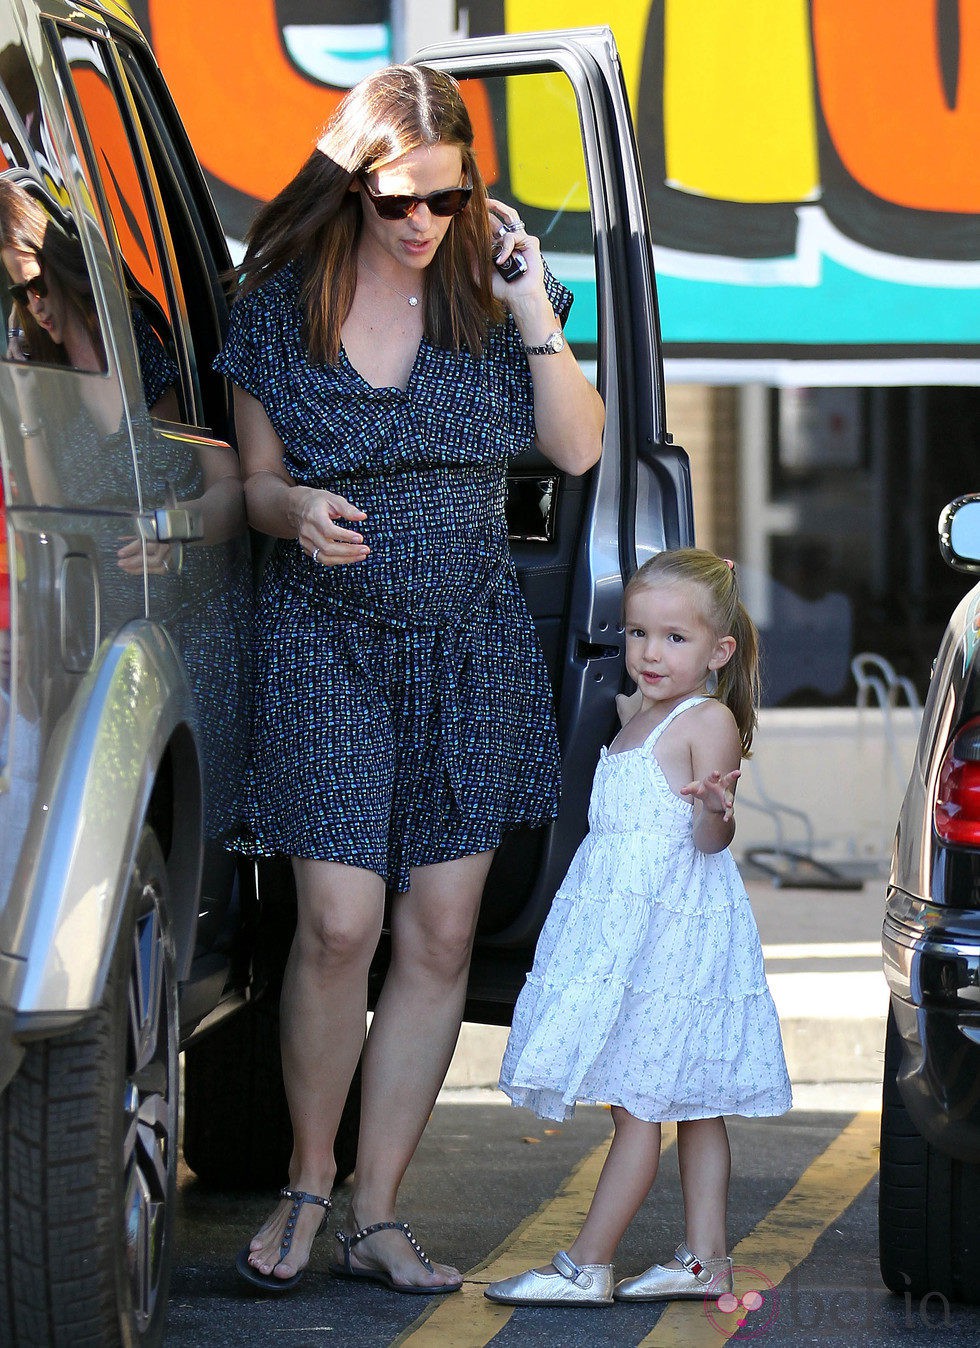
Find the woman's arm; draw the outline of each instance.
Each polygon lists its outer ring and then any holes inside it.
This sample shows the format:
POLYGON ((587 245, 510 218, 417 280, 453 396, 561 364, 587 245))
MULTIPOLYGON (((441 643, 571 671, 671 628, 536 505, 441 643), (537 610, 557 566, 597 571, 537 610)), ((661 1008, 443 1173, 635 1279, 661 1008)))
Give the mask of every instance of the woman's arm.
POLYGON ((237 386, 234 390, 236 425, 248 518, 253 527, 273 537, 296 537, 306 552, 318 551, 317 561, 325 565, 344 564, 363 560, 370 552, 361 535, 338 524, 339 520, 365 520, 365 513, 334 493, 294 483, 284 464, 284 449, 260 402, 237 386))
MULTIPOLYGON (((560 469, 579 475, 597 462, 601 454, 604 408, 600 396, 584 376, 567 342, 560 352, 527 356, 532 378, 537 447, 560 469)), ((526 274, 508 284, 494 268, 493 292, 511 312, 525 347, 542 346, 561 326, 545 289, 544 270, 538 239, 527 234, 512 208, 490 198, 492 227, 496 229, 500 221, 511 227, 502 237, 501 261, 505 261, 515 249, 520 252, 527 266, 526 274)))
MULTIPOLYGON (((562 351, 555 353, 528 355, 533 387, 536 445, 545 456, 563 470, 573 474, 581 474, 597 462, 601 454, 604 407, 598 392, 584 376, 567 341, 562 351)), ((515 300, 511 310, 525 346, 542 346, 550 334, 561 328, 543 288, 541 295, 515 300)))

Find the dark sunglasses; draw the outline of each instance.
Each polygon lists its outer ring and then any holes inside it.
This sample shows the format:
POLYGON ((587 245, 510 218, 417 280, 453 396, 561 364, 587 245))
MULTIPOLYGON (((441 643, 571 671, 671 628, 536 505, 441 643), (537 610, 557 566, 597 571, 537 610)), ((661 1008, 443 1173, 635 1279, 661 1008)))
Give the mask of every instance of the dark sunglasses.
POLYGON ((41 269, 37 276, 24 283, 17 283, 11 284, 7 287, 8 293, 13 301, 26 308, 29 302, 29 295, 33 294, 36 299, 43 299, 47 297, 48 289, 43 273, 43 261, 38 257, 38 264, 41 269))
POLYGON ((466 207, 473 190, 471 183, 458 187, 438 190, 425 195, 405 194, 380 194, 374 191, 362 175, 361 181, 379 217, 389 221, 401 220, 410 216, 419 205, 426 204, 433 215, 441 217, 450 217, 456 215, 466 207))

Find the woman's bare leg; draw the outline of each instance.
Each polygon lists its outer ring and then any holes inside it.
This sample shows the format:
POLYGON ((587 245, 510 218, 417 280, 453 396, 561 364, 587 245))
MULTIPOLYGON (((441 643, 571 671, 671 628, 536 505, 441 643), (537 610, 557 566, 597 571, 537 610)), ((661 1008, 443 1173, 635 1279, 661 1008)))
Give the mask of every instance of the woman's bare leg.
MULTIPOLYGON (((447 1072, 460 1029, 471 951, 483 887, 493 854, 489 852, 412 870, 411 890, 395 899, 392 916, 392 961, 373 1019, 363 1060, 360 1135, 352 1201, 353 1220, 359 1227, 394 1219, 397 1194, 447 1072)), ((402 1235, 389 1231, 367 1238, 356 1246, 351 1259, 360 1268, 384 1268, 396 1282, 432 1286, 459 1282, 461 1274, 453 1267, 436 1264, 434 1273, 428 1273, 402 1235)))
MULTIPOLYGON (((294 859, 297 894, 297 928, 287 963, 281 999, 281 1037, 283 1072, 294 1137, 289 1176, 290 1188, 329 1196, 335 1178, 334 1140, 348 1091, 364 1043, 368 969, 381 932, 385 884, 374 872, 330 862, 294 859)), ((324 1216, 322 1207, 305 1205, 301 1208, 289 1257, 277 1266, 278 1252, 290 1204, 284 1200, 251 1241, 249 1261, 261 1272, 286 1279, 306 1264, 312 1240, 324 1216)))
POLYGON ((686 1245, 701 1260, 724 1258, 727 1254, 727 1205, 731 1167, 731 1152, 724 1118, 715 1118, 679 1122, 677 1126, 678 1160, 685 1213, 686 1245))

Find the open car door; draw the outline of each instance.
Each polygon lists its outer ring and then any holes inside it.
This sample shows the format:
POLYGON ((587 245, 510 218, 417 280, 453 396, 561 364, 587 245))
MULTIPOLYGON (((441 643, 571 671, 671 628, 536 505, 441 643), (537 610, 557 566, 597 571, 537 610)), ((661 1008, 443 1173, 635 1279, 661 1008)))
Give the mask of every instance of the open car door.
POLYGON ((621 595, 625 578, 652 552, 694 542, 688 458, 667 435, 661 344, 649 228, 632 123, 615 40, 608 27, 470 39, 425 49, 413 60, 447 71, 459 79, 474 124, 477 156, 491 195, 513 205, 541 244, 546 263, 575 296, 565 331, 575 354, 605 400, 606 423, 602 461, 583 478, 568 477, 535 451, 513 464, 509 481, 508 516, 512 551, 553 679, 562 749, 564 786, 560 818, 551 828, 510 833, 496 856, 487 885, 470 985, 470 1019, 507 1022, 551 899, 586 828, 589 791, 599 748, 616 729, 615 696, 624 685, 621 595))

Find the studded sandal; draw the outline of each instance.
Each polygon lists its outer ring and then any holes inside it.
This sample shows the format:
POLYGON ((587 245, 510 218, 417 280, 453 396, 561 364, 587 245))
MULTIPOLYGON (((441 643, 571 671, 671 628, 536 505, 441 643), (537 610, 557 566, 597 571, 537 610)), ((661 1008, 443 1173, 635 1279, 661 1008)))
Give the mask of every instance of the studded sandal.
MULTIPOLYGON (((291 1249, 299 1214, 304 1204, 319 1205, 324 1209, 324 1218, 332 1205, 331 1198, 283 1187, 278 1195, 290 1201, 291 1205, 280 1244, 276 1266, 285 1260, 291 1249)), ((236 1259, 236 1271, 249 1283, 269 1292, 285 1292, 296 1286, 305 1274, 306 1266, 288 1278, 279 1278, 274 1275, 274 1270, 265 1275, 248 1261, 252 1251, 247 1245, 239 1253, 236 1259)))
POLYGON ((331 1263, 328 1270, 336 1277, 375 1282, 399 1293, 430 1296, 451 1293, 461 1290, 462 1282, 443 1285, 430 1286, 416 1285, 397 1282, 386 1269, 356 1268, 351 1264, 351 1252, 358 1243, 375 1233, 385 1230, 396 1230, 403 1233, 421 1263, 428 1272, 434 1272, 434 1266, 417 1241, 407 1222, 385 1221, 361 1228, 349 1236, 341 1230, 336 1231, 336 1238, 343 1249, 343 1263, 331 1263))

